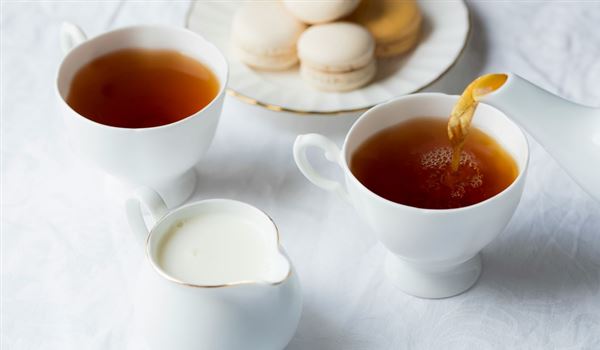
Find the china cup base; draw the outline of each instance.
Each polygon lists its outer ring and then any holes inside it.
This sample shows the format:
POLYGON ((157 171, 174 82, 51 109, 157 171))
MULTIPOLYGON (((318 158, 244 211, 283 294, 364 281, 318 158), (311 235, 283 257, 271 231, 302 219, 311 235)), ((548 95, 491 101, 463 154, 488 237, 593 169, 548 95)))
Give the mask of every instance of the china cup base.
POLYGON ((168 208, 174 208, 182 204, 191 197, 195 190, 197 181, 197 175, 195 169, 193 168, 187 171, 183 174, 164 183, 156 185, 154 189, 159 193, 164 200, 168 208))
POLYGON ((111 197, 118 202, 122 202, 129 198, 141 187, 148 187, 158 192, 165 202, 168 208, 175 208, 181 205, 192 196, 196 188, 197 178, 196 169, 192 168, 181 175, 159 184, 153 185, 136 184, 107 174, 104 181, 104 193, 111 197))
POLYGON ((386 274, 399 289, 408 294, 421 298, 427 298, 434 299, 451 297, 466 291, 474 285, 478 279, 481 273, 482 266, 480 254, 478 254, 466 261, 450 267, 435 267, 418 264, 399 258, 392 253, 388 253, 386 258, 385 265, 386 274))

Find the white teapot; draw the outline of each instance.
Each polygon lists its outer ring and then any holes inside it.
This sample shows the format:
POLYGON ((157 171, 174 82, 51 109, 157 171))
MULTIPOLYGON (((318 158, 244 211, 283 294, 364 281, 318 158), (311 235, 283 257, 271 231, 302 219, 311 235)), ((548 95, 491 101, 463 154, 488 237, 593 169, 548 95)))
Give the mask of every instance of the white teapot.
POLYGON ((127 202, 127 215, 133 232, 146 237, 146 255, 148 262, 140 278, 138 293, 135 299, 135 315, 136 329, 145 340, 150 349, 207 350, 268 350, 283 349, 295 333, 301 314, 302 300, 299 282, 291 263, 280 245, 276 226, 266 214, 254 207, 238 201, 223 199, 214 199, 195 202, 169 212, 162 199, 155 191, 144 189, 138 193, 138 197, 127 202), (162 258, 166 253, 165 237, 179 233, 173 229, 197 217, 208 218, 215 215, 229 215, 222 229, 214 224, 203 229, 205 243, 231 229, 231 221, 239 220, 242 226, 247 225, 252 235, 246 236, 245 245, 233 235, 225 241, 235 246, 232 254, 220 254, 195 246, 199 242, 187 241, 182 235, 178 243, 182 251, 177 251, 175 263, 189 264, 183 267, 208 276, 206 282, 184 280, 170 272, 162 258), (247 259, 265 259, 267 268, 262 271, 254 271, 253 279, 232 278, 238 272, 230 270, 226 276, 224 265, 235 266, 247 271, 247 265, 257 263, 247 259), (193 247, 193 254, 212 254, 219 257, 213 264, 190 264, 186 257, 193 247), (147 229, 139 205, 143 204, 148 208, 155 220, 152 228, 147 229), (232 263, 218 259, 234 259, 232 263), (260 251, 264 256, 254 250, 261 246, 260 251))
POLYGON ((528 131, 557 161, 585 191, 600 202, 600 108, 593 108, 579 105, 563 99, 546 91, 517 75, 508 73, 505 83, 496 90, 483 96, 478 100, 495 107, 502 111, 528 131))

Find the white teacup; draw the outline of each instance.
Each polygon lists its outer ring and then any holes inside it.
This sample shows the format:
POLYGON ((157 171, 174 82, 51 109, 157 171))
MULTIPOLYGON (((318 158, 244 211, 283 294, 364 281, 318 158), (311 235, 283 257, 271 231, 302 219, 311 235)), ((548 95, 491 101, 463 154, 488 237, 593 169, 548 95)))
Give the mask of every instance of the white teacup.
POLYGON ((273 221, 262 211, 246 203, 225 199, 212 199, 190 203, 170 212, 157 192, 144 188, 137 190, 137 197, 127 201, 127 215, 132 230, 140 236, 146 238, 146 249, 147 263, 139 279, 138 292, 135 298, 135 320, 137 332, 146 342, 149 349, 209 350, 282 350, 293 336, 299 323, 302 307, 302 297, 299 280, 291 262, 280 245, 278 231, 273 221), (233 239, 231 221, 223 222, 223 227, 202 228, 192 227, 192 231, 206 237, 201 243, 182 235, 178 239, 178 247, 182 249, 175 251, 180 269, 207 271, 202 273, 201 282, 182 280, 169 272, 161 263, 161 242, 177 227, 192 225, 189 221, 200 218, 205 219, 224 214, 243 223, 248 229, 244 241, 233 239), (233 277, 223 269, 223 265, 244 270, 255 263, 252 259, 268 260, 263 269, 251 278, 233 277), (205 249, 200 246, 206 239, 237 246, 215 255, 214 251, 205 249), (155 222, 148 229, 142 217, 140 203, 148 208, 155 222), (210 258, 202 259, 201 254, 206 254, 210 258))
POLYGON ((386 257, 386 272, 403 291, 414 296, 429 298, 441 298, 456 295, 470 288, 477 280, 481 272, 480 250, 493 240, 505 227, 515 211, 523 190, 529 155, 528 143, 524 134, 505 114, 488 105, 480 104, 472 124, 489 134, 511 154, 519 167, 519 174, 512 184, 500 193, 486 200, 470 206, 446 210, 417 208, 396 203, 383 198, 366 188, 351 172, 349 165, 352 155, 362 143, 377 132, 400 122, 420 116, 435 117, 446 119, 458 97, 435 93, 422 93, 401 97, 375 107, 366 112, 357 120, 348 133, 341 151, 332 141, 318 134, 299 135, 294 144, 294 158, 301 172, 314 184, 324 189, 336 192, 353 205, 359 214, 372 228, 380 240, 391 253, 386 257), (328 160, 338 164, 345 174, 345 185, 319 175, 307 160, 306 149, 313 146, 321 148, 328 160))
POLYGON ((57 79, 57 89, 63 111, 65 121, 73 147, 86 159, 90 160, 108 173, 136 187, 142 185, 158 190, 170 206, 174 206, 182 202, 192 194, 196 183, 196 174, 193 168, 210 146, 217 127, 222 108, 228 76, 228 68, 226 60, 220 51, 212 44, 197 34, 182 28, 158 26, 138 26, 123 28, 108 32, 87 40, 83 32, 74 25, 64 23, 61 34, 61 45, 66 54, 59 68, 57 79), (221 88, 216 97, 204 108, 182 120, 162 126, 131 129, 104 125, 91 120, 77 113, 65 102, 73 77, 82 66, 101 55, 124 48, 170 49, 182 52, 208 66, 217 77, 221 88))

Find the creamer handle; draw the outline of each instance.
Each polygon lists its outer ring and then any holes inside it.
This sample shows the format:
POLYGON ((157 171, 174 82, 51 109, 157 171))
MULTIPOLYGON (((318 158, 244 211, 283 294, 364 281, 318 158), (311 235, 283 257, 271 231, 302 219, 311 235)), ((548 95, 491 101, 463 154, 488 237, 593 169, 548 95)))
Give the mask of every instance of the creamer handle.
POLYGON ((61 26, 60 33, 60 43, 63 54, 67 54, 71 49, 88 39, 85 34, 81 29, 81 28, 74 24, 69 22, 63 22, 61 26))
POLYGON ((293 153, 294 159, 299 169, 307 179, 317 186, 326 190, 335 192, 346 201, 350 202, 349 194, 341 183, 324 177, 317 172, 307 159, 306 152, 307 148, 312 146, 317 147, 324 151, 325 158, 331 162, 335 163, 343 169, 343 161, 341 157, 340 150, 334 142, 322 135, 318 134, 299 135, 296 139, 293 148, 293 153))
POLYGON ((164 201, 160 195, 150 188, 143 187, 137 189, 133 197, 127 200, 125 204, 126 214, 131 230, 141 238, 146 238, 151 230, 151 228, 148 228, 145 223, 142 212, 142 206, 151 213, 153 220, 151 226, 154 226, 154 224, 168 213, 168 209, 164 201))

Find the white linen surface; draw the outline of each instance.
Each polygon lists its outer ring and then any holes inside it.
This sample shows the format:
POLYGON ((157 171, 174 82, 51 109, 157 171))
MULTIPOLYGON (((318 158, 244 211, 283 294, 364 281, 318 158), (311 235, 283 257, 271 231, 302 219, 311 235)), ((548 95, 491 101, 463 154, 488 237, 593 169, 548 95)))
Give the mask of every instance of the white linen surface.
MULTIPOLYGON (((305 181, 293 163, 291 149, 295 134, 310 131, 323 132, 339 142, 354 118, 292 116, 266 111, 228 97, 213 147, 197 167, 201 182, 194 198, 228 197, 246 201, 267 211, 280 227, 283 243, 295 265, 303 285, 304 308, 299 330, 287 349, 600 349, 600 205, 585 194, 535 141, 531 140, 531 162, 524 197, 507 230, 483 250, 484 271, 478 283, 467 293, 446 300, 422 300, 400 293, 385 277, 382 267, 385 250, 349 205, 305 181)), ((144 256, 139 241, 127 228, 122 205, 124 194, 107 190, 104 174, 79 159, 68 146, 54 90, 56 72, 61 56, 57 33, 62 20, 74 21, 92 35, 127 24, 152 23, 184 25, 188 1, 159 2, 119 1, 94 2, 60 1, 23 2, 3 1, 1 18, 2 148, 2 253, 1 349, 144 349, 141 341, 131 331, 131 297, 144 256)), ((459 92, 476 74, 492 71, 513 71, 558 94, 581 103, 600 106, 600 2, 470 2, 473 28, 467 49, 451 72, 427 91, 459 92)))

